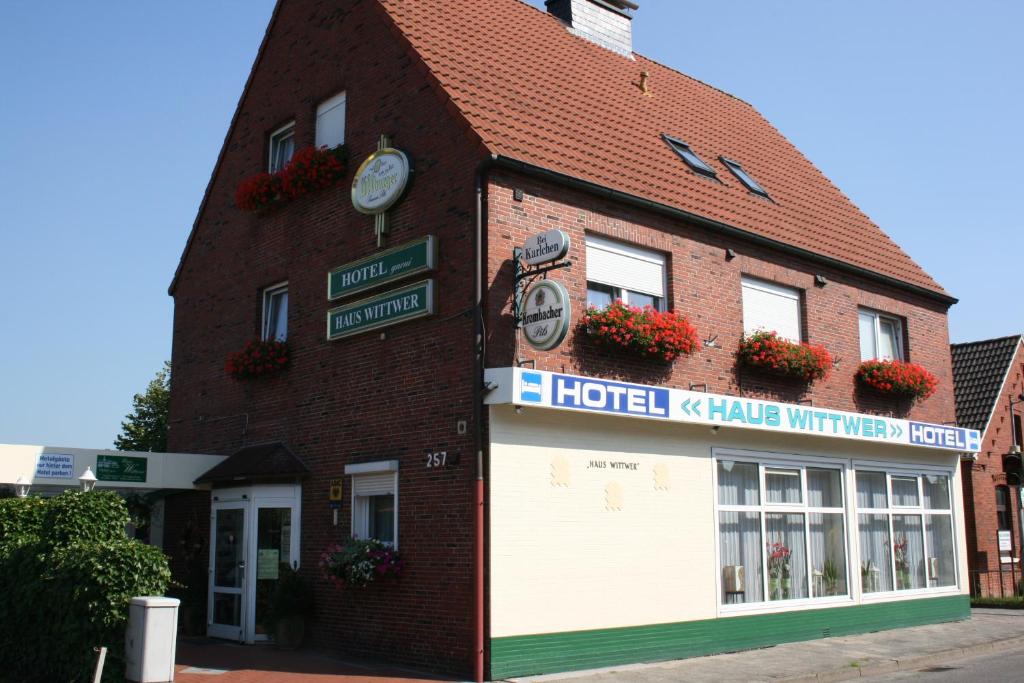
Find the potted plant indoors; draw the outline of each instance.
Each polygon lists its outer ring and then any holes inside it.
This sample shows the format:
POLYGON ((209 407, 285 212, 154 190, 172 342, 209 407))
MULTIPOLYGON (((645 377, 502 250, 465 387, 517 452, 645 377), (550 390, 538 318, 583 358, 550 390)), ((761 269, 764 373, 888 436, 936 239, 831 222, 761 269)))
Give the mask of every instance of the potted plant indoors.
POLYGON ((281 563, 279 578, 270 602, 266 623, 268 631, 279 648, 291 650, 297 649, 302 643, 305 633, 306 621, 313 611, 313 596, 311 586, 300 574, 285 563, 281 563))

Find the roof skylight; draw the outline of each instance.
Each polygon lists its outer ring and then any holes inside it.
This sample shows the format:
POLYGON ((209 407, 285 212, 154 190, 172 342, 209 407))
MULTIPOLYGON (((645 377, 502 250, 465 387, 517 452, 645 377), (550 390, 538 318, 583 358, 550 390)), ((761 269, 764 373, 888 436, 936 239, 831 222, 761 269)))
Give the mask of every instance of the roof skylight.
POLYGON ((765 189, 750 176, 742 167, 739 163, 724 157, 719 158, 735 176, 752 192, 767 198, 768 194, 765 189))
POLYGON ((711 177, 716 177, 716 172, 694 152, 688 144, 676 138, 663 134, 662 136, 665 141, 686 163, 691 169, 703 175, 711 177))

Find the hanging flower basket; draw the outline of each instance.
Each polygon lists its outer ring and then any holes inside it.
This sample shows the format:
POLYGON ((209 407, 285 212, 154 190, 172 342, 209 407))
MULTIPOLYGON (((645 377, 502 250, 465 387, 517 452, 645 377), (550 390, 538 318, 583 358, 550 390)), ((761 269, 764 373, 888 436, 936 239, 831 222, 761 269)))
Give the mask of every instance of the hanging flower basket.
POLYGON ((385 543, 376 539, 365 539, 350 538, 342 545, 335 544, 329 547, 322 553, 319 565, 324 576, 337 586, 363 587, 376 580, 400 575, 403 563, 397 550, 385 543))
POLYGON ((286 342, 276 341, 252 340, 245 345, 242 350, 229 354, 225 364, 225 371, 232 378, 238 380, 247 380, 272 375, 286 368, 289 362, 289 350, 286 342))
POLYGON ((582 332, 599 346, 621 350, 640 357, 672 362, 681 355, 693 353, 701 348, 696 329, 685 317, 672 312, 660 312, 649 306, 642 308, 628 307, 620 301, 616 301, 601 310, 591 306, 584 313, 580 328, 582 332))
POLYGON ((822 345, 812 345, 804 342, 795 343, 782 338, 774 331, 759 331, 742 338, 736 355, 738 363, 749 368, 809 383, 828 377, 832 366, 832 357, 822 345))
POLYGON ((246 179, 239 184, 235 197, 236 206, 243 211, 264 212, 302 196, 332 186, 345 175, 347 168, 347 149, 343 144, 333 148, 309 146, 296 151, 286 166, 274 174, 263 172, 246 179))
POLYGON ((876 393, 897 398, 910 399, 915 402, 925 400, 934 394, 938 385, 938 379, 922 366, 897 360, 876 360, 862 362, 855 376, 858 383, 876 393))

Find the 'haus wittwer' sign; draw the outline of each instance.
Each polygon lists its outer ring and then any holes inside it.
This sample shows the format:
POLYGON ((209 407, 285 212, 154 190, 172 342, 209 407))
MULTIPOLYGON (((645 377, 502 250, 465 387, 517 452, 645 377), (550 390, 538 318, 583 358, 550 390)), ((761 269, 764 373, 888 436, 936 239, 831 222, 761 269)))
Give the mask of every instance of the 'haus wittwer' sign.
POLYGON ((389 249, 339 267, 328 273, 328 300, 334 300, 410 276, 435 270, 437 263, 437 247, 436 240, 432 235, 389 249))
POLYGON ((330 309, 327 314, 327 336, 329 340, 338 339, 431 315, 435 311, 434 290, 434 281, 429 279, 405 287, 330 309))

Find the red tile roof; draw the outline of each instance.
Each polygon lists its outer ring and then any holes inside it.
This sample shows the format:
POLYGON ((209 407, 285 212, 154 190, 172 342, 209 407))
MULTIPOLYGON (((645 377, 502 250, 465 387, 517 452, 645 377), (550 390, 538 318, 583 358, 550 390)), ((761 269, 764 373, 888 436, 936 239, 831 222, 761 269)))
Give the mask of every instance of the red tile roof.
MULTIPOLYGON (((396 25, 435 76, 447 96, 492 153, 502 155, 724 223, 735 228, 854 265, 940 294, 945 291, 749 104, 693 78, 636 54, 633 61, 571 34, 557 18, 517 0, 380 0, 396 25), (717 171, 720 182, 695 174, 661 139, 662 133, 681 139, 717 171), (751 194, 719 160, 720 155, 739 162, 768 192, 773 202, 751 194), (649 72, 650 95, 644 94, 638 85, 642 70, 649 72)), ((634 21, 644 21, 642 8, 634 21)))

